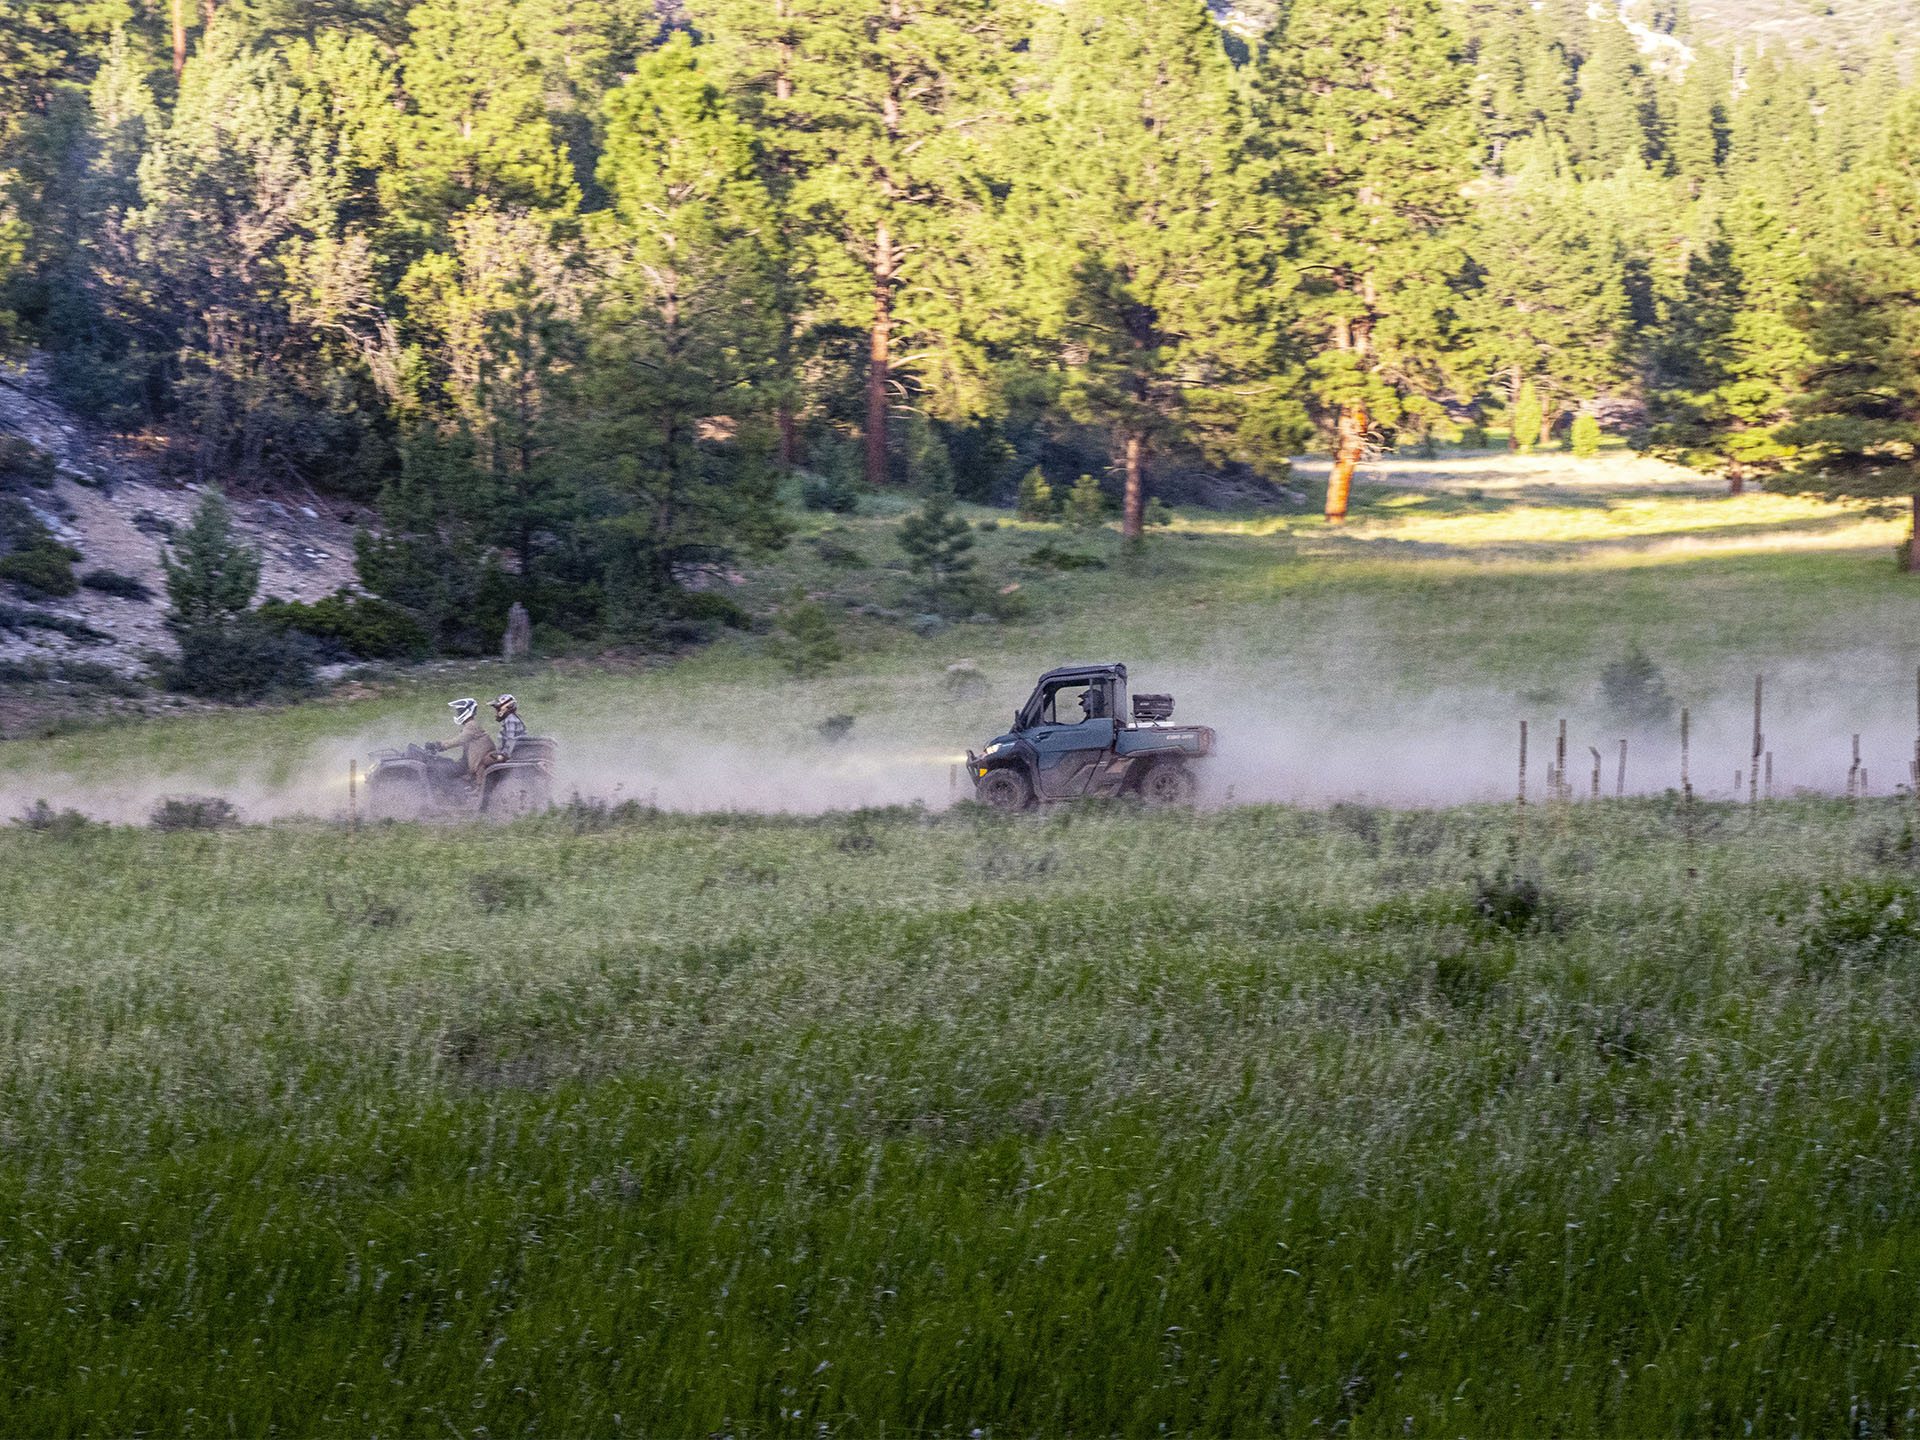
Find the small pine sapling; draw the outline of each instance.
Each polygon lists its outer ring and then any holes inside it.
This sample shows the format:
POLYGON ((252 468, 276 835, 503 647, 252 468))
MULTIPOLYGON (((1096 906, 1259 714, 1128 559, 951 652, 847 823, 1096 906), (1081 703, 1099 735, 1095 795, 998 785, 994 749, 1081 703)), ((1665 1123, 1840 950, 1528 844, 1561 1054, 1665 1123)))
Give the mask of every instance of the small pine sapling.
POLYGON ((1097 480, 1091 474, 1082 474, 1070 492, 1065 503, 1065 512, 1068 522, 1076 528, 1089 529, 1098 527, 1104 523, 1106 512, 1106 500, 1097 480))
POLYGON ((908 559, 909 569, 921 579, 928 598, 937 612, 951 609, 971 588, 975 561, 971 553, 975 540, 967 521, 954 510, 955 499, 950 483, 941 483, 938 478, 930 486, 920 509, 908 515, 902 522, 899 542, 908 559))
POLYGON ((1035 466, 1024 475, 1019 484, 1016 503, 1016 517, 1022 521, 1041 522, 1057 519, 1059 512, 1059 500, 1039 467, 1035 466))
POLYGON ((1602 434, 1598 419, 1591 412, 1583 411, 1573 420, 1570 435, 1571 452, 1578 458, 1593 458, 1600 449, 1602 434))
POLYGON ((821 674, 844 657, 837 630, 825 607, 816 601, 802 599, 783 610, 778 621, 780 631, 769 648, 787 667, 795 679, 805 679, 821 674))

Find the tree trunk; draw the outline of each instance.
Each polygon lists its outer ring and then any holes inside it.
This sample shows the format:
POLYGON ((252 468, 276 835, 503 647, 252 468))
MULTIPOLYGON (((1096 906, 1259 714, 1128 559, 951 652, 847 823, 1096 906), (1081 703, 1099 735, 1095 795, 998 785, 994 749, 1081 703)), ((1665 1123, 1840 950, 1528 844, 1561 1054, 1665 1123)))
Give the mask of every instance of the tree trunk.
POLYGON ((783 473, 792 471, 797 462, 797 420, 791 405, 784 402, 777 407, 776 416, 778 435, 778 464, 783 473))
POLYGON ((870 361, 867 388, 865 448, 865 479, 869 486, 878 487, 888 483, 887 423, 891 328, 892 273, 892 250, 889 230, 884 220, 878 227, 873 261, 874 315, 870 337, 870 361))
POLYGON ((1329 480, 1324 518, 1331 524, 1343 523, 1347 516, 1353 475, 1364 454, 1365 437, 1368 425, 1368 416, 1363 406, 1352 405, 1343 407, 1339 418, 1337 447, 1329 480))
POLYGON ((1912 495, 1912 518, 1908 543, 1905 558, 1905 568, 1908 573, 1920 574, 1920 490, 1912 495))
POLYGON ((172 45, 172 64, 174 77, 177 83, 183 74, 187 51, 185 9, 185 0, 170 0, 170 10, 172 45))
POLYGON ((1138 430, 1128 430, 1124 440, 1124 458, 1125 472, 1122 533, 1124 539, 1133 540, 1142 537, 1144 525, 1144 479, 1146 442, 1144 434, 1138 430))
POLYGON ((1744 493, 1746 479, 1743 466, 1737 463, 1733 463, 1728 466, 1727 474, 1728 478, 1728 495, 1733 496, 1738 496, 1744 493))

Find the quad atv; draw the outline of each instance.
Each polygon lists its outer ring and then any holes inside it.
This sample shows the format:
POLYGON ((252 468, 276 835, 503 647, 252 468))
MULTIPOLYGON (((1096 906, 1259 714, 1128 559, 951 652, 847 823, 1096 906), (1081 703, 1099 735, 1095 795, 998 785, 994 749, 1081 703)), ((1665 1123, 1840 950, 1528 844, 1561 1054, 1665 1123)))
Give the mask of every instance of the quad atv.
POLYGON ((1206 726, 1172 724, 1173 700, 1168 694, 1133 695, 1130 719, 1121 720, 1128 703, 1126 666, 1117 663, 1066 667, 1043 673, 1026 704, 1015 714, 1012 729, 988 743, 983 754, 966 753, 977 800, 1000 810, 1020 810, 1035 804, 1092 796, 1136 795, 1150 805, 1190 804, 1196 789, 1193 763, 1213 753, 1216 733, 1206 726))
POLYGON ((545 737, 524 737, 518 743, 511 758, 497 755, 482 771, 477 782, 469 781, 463 761, 417 744, 374 752, 367 779, 367 812, 371 819, 414 819, 471 816, 511 818, 549 808, 557 743, 545 737))

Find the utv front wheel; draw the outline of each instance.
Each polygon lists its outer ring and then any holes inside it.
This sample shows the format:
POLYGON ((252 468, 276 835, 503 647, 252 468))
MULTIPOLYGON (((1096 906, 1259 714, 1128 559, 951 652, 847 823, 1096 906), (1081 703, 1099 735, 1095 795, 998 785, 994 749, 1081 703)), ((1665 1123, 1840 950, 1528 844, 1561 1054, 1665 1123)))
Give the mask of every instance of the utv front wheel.
POLYGON ((1147 805, 1158 808, 1186 806, 1192 803, 1196 788, 1196 783, 1189 769, 1179 762, 1163 761, 1152 766, 1142 778, 1139 787, 1140 794, 1147 805))
POLYGON ((981 803, 1004 812, 1022 811, 1031 804, 1033 797, 1032 791, 1024 775, 1014 769, 998 769, 990 772, 977 783, 976 796, 981 803))

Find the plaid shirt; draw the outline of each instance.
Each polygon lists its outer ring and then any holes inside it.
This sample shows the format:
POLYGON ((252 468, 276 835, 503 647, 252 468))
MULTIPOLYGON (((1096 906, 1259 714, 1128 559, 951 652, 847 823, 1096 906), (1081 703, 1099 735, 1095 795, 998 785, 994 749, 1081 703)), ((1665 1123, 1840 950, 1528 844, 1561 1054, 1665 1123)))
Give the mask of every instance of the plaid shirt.
POLYGON ((502 754, 511 757, 519 741, 527 735, 527 728, 517 713, 509 712, 500 722, 499 748, 502 754))

